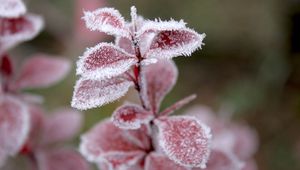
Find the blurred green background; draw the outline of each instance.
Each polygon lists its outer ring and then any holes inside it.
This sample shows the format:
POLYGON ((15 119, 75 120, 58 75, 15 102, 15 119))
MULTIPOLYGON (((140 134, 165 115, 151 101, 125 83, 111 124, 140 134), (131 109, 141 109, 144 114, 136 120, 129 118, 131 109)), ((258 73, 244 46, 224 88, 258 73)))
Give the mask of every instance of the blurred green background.
MULTIPOLYGON (((193 28, 197 31, 206 33, 205 46, 190 57, 179 57, 174 60, 178 65, 180 73, 177 85, 164 101, 164 107, 192 93, 196 93, 199 97, 191 104, 205 104, 217 111, 223 106, 229 106, 234 109, 234 119, 247 122, 258 131, 260 139, 260 147, 255 157, 260 170, 295 170, 300 169, 300 0, 187 0, 183 1, 167 0, 119 0, 111 1, 98 0, 102 6, 116 7, 128 20, 130 7, 134 5, 138 8, 138 13, 146 18, 153 19, 159 17, 163 19, 173 18, 177 20, 183 19, 187 22, 189 27, 193 28)), ((38 52, 60 55, 70 59, 74 62, 73 70, 65 80, 59 84, 48 89, 33 91, 46 97, 44 105, 49 111, 62 106, 69 106, 76 78, 75 73, 75 62, 84 51, 86 47, 91 47, 102 41, 113 41, 112 37, 106 36, 97 32, 90 41, 79 30, 78 23, 85 7, 78 6, 79 1, 89 3, 90 0, 27 0, 29 11, 42 15, 45 19, 46 25, 44 31, 35 39, 19 46, 11 52, 16 56, 27 57, 38 52)), ((97 109, 90 110, 85 112, 85 123, 83 132, 100 120, 110 115, 115 108, 125 100, 135 100, 136 95, 133 91, 119 101, 97 109)))

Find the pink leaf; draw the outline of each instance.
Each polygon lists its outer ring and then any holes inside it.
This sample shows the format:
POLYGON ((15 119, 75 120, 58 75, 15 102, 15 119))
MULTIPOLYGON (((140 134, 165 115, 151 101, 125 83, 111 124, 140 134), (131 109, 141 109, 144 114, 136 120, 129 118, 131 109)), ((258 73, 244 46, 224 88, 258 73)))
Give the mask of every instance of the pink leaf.
POLYGON ((164 155, 162 154, 151 152, 146 158, 145 166, 145 170, 190 170, 190 168, 184 167, 177 164, 164 155))
POLYGON ((145 153, 142 151, 136 151, 134 152, 113 152, 106 154, 103 155, 102 158, 103 159, 108 162, 108 163, 112 169, 118 169, 122 170, 135 165, 145 156, 145 153))
POLYGON ((0 17, 13 18, 19 17, 20 16, 24 14, 25 14, 26 10, 26 6, 25 5, 22 1, 23 0, 0 0, 0 17))
POLYGON ((44 131, 43 133, 42 140, 44 144, 49 144, 57 142, 63 142, 72 138, 78 133, 81 127, 82 121, 82 117, 81 113, 78 112, 70 109, 61 109, 52 114, 52 115, 45 120, 44 131))
POLYGON ((193 30, 188 28, 185 28, 181 29, 169 29, 163 30, 157 33, 158 34, 154 37, 152 42, 150 46, 150 50, 148 53, 148 59, 149 57, 160 58, 171 58, 176 57, 182 55, 186 56, 190 56, 192 52, 193 52, 199 48, 201 48, 202 42, 205 37, 205 34, 199 34, 193 30))
POLYGON ((176 82, 178 74, 178 71, 176 66, 173 61, 166 60, 162 60, 157 63, 153 64, 143 67, 142 74, 144 83, 141 89, 142 91, 142 96, 144 100, 145 101, 149 101, 148 105, 151 105, 147 107, 150 107, 154 113, 158 113, 161 102, 165 96, 173 87, 176 82))
POLYGON ((70 62, 67 60, 61 58, 57 58, 51 57, 44 55, 37 55, 27 60, 21 69, 21 72, 16 82, 18 88, 38 88, 51 86, 59 81, 64 78, 69 71, 70 69, 70 62))
POLYGON ((43 21, 41 17, 36 15, 30 14, 18 18, 8 19, 4 18, 0 18, 0 54, 16 45, 21 42, 25 41, 30 40, 36 36, 39 33, 43 26, 43 21))
POLYGON ((0 148, 1 152, 3 152, 8 155, 11 156, 15 155, 21 148, 25 142, 27 138, 29 132, 30 120, 27 108, 25 105, 15 98, 11 96, 1 96, 0 99, 0 137, 1 135, 0 142, 0 148))
POLYGON ((168 157, 172 160, 181 165, 189 167, 198 167, 205 168, 209 157, 210 151, 210 142, 211 138, 210 129, 205 125, 200 122, 196 119, 192 117, 182 116, 174 116, 169 118, 163 117, 156 119, 154 123, 158 126, 159 131, 158 140, 160 145, 168 157))
POLYGON ((153 118, 154 117, 152 113, 143 109, 141 106, 134 104, 127 104, 120 107, 113 113, 112 118, 114 124, 120 128, 125 129, 138 129, 140 128, 142 124, 146 124, 150 122, 153 118))
POLYGON ((127 139, 132 143, 140 148, 144 150, 149 150, 151 147, 151 134, 149 130, 151 127, 150 128, 149 124, 145 125, 143 123, 139 129, 135 130, 124 130, 124 135, 126 135, 127 139))
POLYGON ((97 30, 111 35, 125 36, 129 36, 129 33, 127 29, 126 31, 125 23, 124 19, 118 11, 112 8, 103 8, 90 12, 85 12, 83 18, 86 24, 86 27, 93 31, 97 30))
MULTIPOLYGON (((211 155, 207 164, 207 168, 204 170, 242 170, 243 164, 234 158, 230 155, 224 152, 217 150, 212 150, 211 155)), ((195 168, 192 170, 202 170, 199 168, 195 168)))
POLYGON ((115 126, 111 121, 107 120, 104 121, 99 123, 87 133, 82 136, 81 139, 80 147, 80 151, 89 161, 96 162, 102 159, 104 155, 111 153, 136 153, 137 151, 141 151, 141 149, 133 143, 131 141, 125 134, 126 130, 123 130, 115 126))
POLYGON ((123 73, 129 69, 132 66, 137 63, 137 58, 133 55, 129 54, 115 45, 106 43, 101 43, 96 46, 87 50, 77 63, 77 74, 87 78, 94 79, 98 79, 109 78, 113 76, 119 75, 123 73))
POLYGON ((169 107, 165 109, 165 110, 160 113, 160 116, 166 116, 171 114, 177 110, 188 104, 192 101, 197 97, 195 94, 193 94, 178 101, 169 107))
POLYGON ((120 37, 116 37, 115 42, 116 45, 124 50, 128 53, 131 54, 135 54, 135 50, 133 44, 133 43, 129 38, 118 36, 120 37))
POLYGON ((45 150, 38 152, 37 157, 37 161, 39 169, 40 170, 89 170, 89 167, 86 161, 82 158, 80 154, 72 150, 68 149, 58 149, 54 150, 45 150))
POLYGON ((115 78, 104 80, 99 80, 79 79, 74 87, 74 91, 71 105, 75 108, 83 110, 97 107, 114 101, 118 99, 124 95, 128 91, 129 87, 133 85, 133 83, 129 81, 125 80, 121 77, 115 77, 115 78))
POLYGON ((258 170, 258 168, 256 162, 253 160, 248 160, 245 164, 243 168, 241 169, 244 170, 258 170))

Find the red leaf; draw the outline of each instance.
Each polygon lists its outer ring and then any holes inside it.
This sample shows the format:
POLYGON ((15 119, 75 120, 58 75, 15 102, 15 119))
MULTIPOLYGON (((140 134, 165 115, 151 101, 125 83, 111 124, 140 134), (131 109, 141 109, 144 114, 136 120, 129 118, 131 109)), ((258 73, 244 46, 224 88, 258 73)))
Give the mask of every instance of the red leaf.
POLYGON ((123 73, 129 69, 132 66, 137 63, 137 58, 133 55, 129 54, 123 50, 116 46, 111 44, 105 43, 101 43, 96 46, 90 49, 88 49, 80 59, 77 64, 77 74, 87 78, 94 79, 99 79, 110 78, 110 77, 119 75, 123 73))
POLYGON ((36 15, 30 14, 17 18, 10 19, 4 18, 0 18, 0 54, 16 45, 21 42, 29 40, 33 38, 39 33, 43 26, 43 21, 41 17, 36 15))
POLYGON ((131 54, 135 54, 135 50, 133 44, 133 43, 130 39, 125 37, 119 37, 121 36, 117 37, 116 36, 115 43, 116 45, 124 50, 128 53, 131 54))
POLYGON ((146 158, 145 166, 145 170, 190 170, 190 168, 184 167, 177 164, 173 161, 169 159, 169 158, 162 154, 151 152, 153 153, 148 154, 148 156, 146 158))
POLYGON ((28 136, 29 132, 30 120, 28 111, 26 106, 18 100, 15 98, 11 96, 1 96, 0 99, 0 137, 1 135, 0 142, 0 149, 3 156, 3 153, 7 155, 8 156, 13 156, 20 151, 20 150, 28 136))
POLYGON ((0 0, 0 17, 13 18, 19 17, 19 16, 23 15, 26 11, 26 7, 22 0, 0 0))
POLYGON ((172 117, 163 117, 156 119, 154 123, 158 126, 159 131, 158 140, 160 145, 168 157, 172 160, 181 165, 189 167, 198 167, 205 168, 210 152, 210 142, 211 138, 210 129, 205 125, 201 123, 196 119, 192 117, 182 116, 174 116, 172 117))
POLYGON ((37 153, 37 161, 39 169, 40 170, 89 170, 89 167, 86 161, 82 158, 80 154, 72 150, 66 149, 57 149, 55 150, 44 150, 37 153))
POLYGON ((133 84, 132 82, 128 81, 121 77, 113 77, 115 78, 104 80, 99 80, 79 79, 74 87, 74 91, 71 105, 75 108, 83 110, 97 107, 114 101, 123 96, 133 84))
POLYGON ((129 33, 127 29, 126 31, 125 23, 124 19, 118 11, 112 8, 103 8, 90 12, 85 12, 84 15, 83 20, 84 18, 87 28, 88 28, 93 31, 97 30, 111 35, 125 36, 129 36, 129 33))
POLYGON ((107 120, 104 121, 99 123, 87 133, 82 136, 81 138, 80 151, 89 161, 96 162, 102 159, 104 155, 106 155, 112 153, 129 153, 127 154, 135 153, 138 151, 143 151, 136 145, 130 140, 124 132, 126 132, 126 131, 119 128, 114 125, 111 121, 107 120))
POLYGON ((176 82, 178 74, 178 71, 176 66, 173 61, 166 60, 162 60, 157 63, 153 64, 143 67, 142 71, 143 85, 141 89, 142 91, 142 96, 144 100, 144 101, 148 101, 148 106, 154 113, 158 113, 159 109, 161 102, 167 93, 172 89, 176 82))
POLYGON ((117 109, 113 114, 112 117, 114 124, 120 128, 125 129, 138 129, 140 128, 142 124, 146 124, 150 122, 154 117, 152 113, 143 109, 141 106, 133 104, 125 104, 117 109))
POLYGON ((82 121, 82 117, 81 113, 78 112, 70 109, 61 109, 52 114, 52 115, 45 120, 44 131, 42 135, 42 139, 41 139, 43 144, 52 144, 56 142, 64 142, 64 141, 72 139, 79 131, 81 127, 82 121))
POLYGON ((18 88, 38 88, 51 86, 59 81, 64 78, 69 71, 70 69, 70 65, 69 61, 64 59, 60 58, 49 57, 45 55, 37 55, 27 60, 23 66, 22 66, 20 74, 16 82, 18 88))
POLYGON ((184 29, 172 30, 167 30, 161 31, 154 37, 152 42, 150 46, 150 50, 148 54, 148 59, 149 57, 162 58, 170 58, 182 55, 187 56, 191 55, 191 53, 201 47, 205 34, 199 34, 196 32, 192 30, 187 28, 182 28, 184 29))

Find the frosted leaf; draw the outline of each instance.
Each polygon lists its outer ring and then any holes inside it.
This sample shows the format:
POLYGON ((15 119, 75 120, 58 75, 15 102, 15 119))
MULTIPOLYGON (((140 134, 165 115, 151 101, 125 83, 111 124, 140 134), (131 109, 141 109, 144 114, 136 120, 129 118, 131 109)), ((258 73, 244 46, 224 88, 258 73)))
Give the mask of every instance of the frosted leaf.
POLYGON ((116 37, 115 42, 116 45, 124 50, 128 53, 133 54, 135 54, 135 52, 134 48, 133 43, 130 39, 125 37, 122 37, 118 36, 120 37, 116 37))
POLYGON ((113 8, 103 8, 90 12, 84 12, 84 16, 83 18, 86 24, 86 27, 93 31, 97 30, 111 35, 122 36, 128 37, 129 33, 125 26, 125 21, 124 19, 119 12, 113 8))
POLYGON ((167 93, 172 89, 175 84, 177 80, 178 72, 177 68, 174 62, 173 61, 165 60, 160 60, 156 64, 152 64, 144 67, 143 66, 142 73, 144 84, 141 89, 143 94, 142 96, 144 100, 145 101, 149 101, 150 107, 154 113, 158 113, 161 102, 167 93))
POLYGON ((57 142, 64 142, 64 141, 72 139, 79 131, 81 127, 82 121, 82 117, 81 113, 78 112, 70 109, 61 109, 52 114, 52 115, 45 120, 43 136, 42 134, 42 139, 43 144, 51 144, 57 142))
POLYGON ((137 163, 134 165, 128 166, 130 165, 124 166, 119 167, 121 168, 113 169, 113 167, 110 163, 105 160, 102 160, 97 162, 98 168, 98 169, 103 170, 144 170, 144 168, 142 166, 143 162, 141 161, 137 163))
POLYGON ((114 78, 103 80, 94 80, 84 79, 82 78, 78 80, 74 88, 73 96, 72 101, 71 103, 72 107, 82 110, 98 107, 103 105, 114 101, 125 95, 126 92, 128 91, 129 87, 133 85, 133 82, 127 81, 120 77, 114 77, 114 78))
POLYGON ((0 17, 13 18, 19 17, 24 14, 25 14, 26 10, 26 6, 25 5, 22 1, 23 0, 0 0, 0 17))
POLYGON ((0 150, 9 156, 13 156, 19 152, 19 151, 25 142, 27 138, 29 132, 30 120, 28 111, 26 106, 18 100, 15 98, 11 96, 1 96, 0 99, 0 137, 1 135, 0 142, 0 150))
POLYGON ((38 88, 47 87, 52 85, 63 79, 69 71, 70 69, 70 63, 69 61, 65 59, 52 57, 41 54, 33 57, 32 57, 26 61, 24 65, 22 66, 20 74, 16 82, 18 88, 38 88))
POLYGON ((14 46, 24 41, 27 41, 32 39, 33 38, 39 33, 43 26, 43 21, 41 17, 36 15, 30 14, 25 15, 19 18, 8 19, 6 18, 0 18, 0 54, 8 50, 14 46))
POLYGON ((140 106, 135 104, 126 104, 120 107, 113 113, 112 118, 113 123, 120 128, 125 129, 138 129, 140 128, 142 124, 146 124, 150 122, 154 117, 152 113, 148 111, 147 111, 140 106))
POLYGON ((36 156, 37 160, 37 164, 39 168, 39 170, 88 170, 90 169, 87 163, 81 155, 77 152, 73 150, 69 149, 58 149, 54 150, 45 150, 38 152, 37 152, 36 156))
POLYGON ((158 138, 159 144, 168 157, 172 160, 181 165, 189 167, 196 167, 205 168, 210 154, 210 141, 211 139, 210 128, 200 122, 196 119, 192 117, 182 116, 174 116, 172 117, 162 117, 153 121, 157 126, 159 130, 158 138))
POLYGON ((229 129, 235 136, 235 141, 233 149, 234 149, 234 153, 241 159, 245 160, 251 158, 258 149, 258 137, 256 131, 247 126, 247 125, 238 124, 230 127, 229 129))
POLYGON ((167 157, 165 155, 153 152, 146 157, 145 166, 145 170, 190 170, 190 168, 181 166, 177 164, 173 161, 171 160, 167 157))
POLYGON ((102 159, 102 156, 109 153, 113 153, 117 152, 124 153, 122 152, 128 153, 135 152, 140 150, 140 148, 133 143, 131 141, 125 134, 125 130, 123 130, 115 126, 111 121, 107 120, 104 121, 99 123, 95 126, 89 131, 81 137, 80 150, 80 151, 85 157, 87 159, 92 162, 96 162, 101 159, 102 159))
POLYGON ((186 105, 192 101, 197 97, 195 96, 197 95, 193 94, 178 101, 169 107, 165 109, 165 110, 160 113, 160 116, 166 116, 172 114, 172 113, 186 105))
POLYGON ((126 52, 120 48, 112 44, 104 43, 100 43, 94 47, 87 50, 77 63, 77 74, 90 79, 100 79, 109 78, 113 76, 119 75, 123 73, 129 69, 129 68, 137 63, 137 58, 133 55, 130 54, 126 52))
POLYGON ((152 44, 151 42, 149 53, 148 51, 147 57, 164 58, 171 58, 176 57, 182 55, 186 56, 190 56, 192 52, 193 52, 199 48, 201 48, 202 42, 205 37, 205 34, 199 34, 193 30, 188 28, 183 28, 185 29, 172 30, 168 30, 160 31, 153 39, 152 44))
POLYGON ((126 169, 131 166, 136 165, 145 155, 146 154, 142 151, 136 151, 134 152, 112 152, 107 154, 103 154, 101 159, 105 160, 109 165, 112 169, 121 170, 126 169))
POLYGON ((137 36, 140 36, 146 33, 156 32, 157 33, 162 31, 166 31, 169 30, 169 31, 182 29, 186 28, 186 24, 183 20, 177 21, 176 21, 172 19, 169 21, 163 21, 159 19, 154 20, 156 21, 148 21, 150 20, 145 21, 143 25, 140 29, 137 34, 137 36))

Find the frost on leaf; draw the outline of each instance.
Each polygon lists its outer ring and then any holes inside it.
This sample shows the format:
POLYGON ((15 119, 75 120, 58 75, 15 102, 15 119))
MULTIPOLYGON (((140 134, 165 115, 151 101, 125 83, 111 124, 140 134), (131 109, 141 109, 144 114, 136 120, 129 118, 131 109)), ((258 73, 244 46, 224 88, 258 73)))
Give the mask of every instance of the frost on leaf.
POLYGON ((123 73, 128 70, 131 66, 137 63, 137 59, 135 56, 128 53, 116 46, 111 44, 105 43, 100 43, 94 47, 87 50, 77 63, 77 74, 90 79, 100 79, 109 78, 113 76, 119 75, 123 73))
POLYGON ((82 116, 79 112, 69 109, 61 109, 52 114, 52 115, 45 120, 44 129, 43 135, 42 138, 43 143, 52 144, 50 143, 61 142, 68 140, 69 140, 76 135, 79 131, 81 126, 82 120, 82 116), (68 122, 67 124, 65 123, 68 122))
POLYGON ((81 155, 75 151, 67 149, 58 149, 54 150, 44 150, 37 153, 37 162, 39 169, 40 170, 89 170, 89 167, 87 163, 81 155))
POLYGON ((128 38, 124 37, 120 37, 120 36, 116 38, 115 43, 116 45, 124 50, 128 53, 133 54, 135 54, 134 47, 132 41, 128 38))
POLYGON ((139 147, 132 143, 130 139, 128 139, 124 132, 126 132, 126 131, 119 128, 114 125, 111 121, 107 120, 103 121, 98 124, 87 133, 82 136, 81 139, 80 147, 80 151, 89 161, 96 162, 105 158, 102 156, 113 154, 120 153, 118 154, 127 155, 124 153, 130 154, 134 154, 140 151, 141 151, 139 147))
POLYGON ((0 17, 14 18, 18 17, 22 15, 26 12, 26 7, 22 0, 0 0, 0 17))
POLYGON ((174 62, 173 61, 165 60, 160 60, 158 63, 149 65, 144 67, 144 70, 142 70, 143 81, 145 81, 143 86, 142 87, 142 96, 144 99, 144 101, 149 101, 147 102, 151 105, 149 107, 151 108, 153 112, 158 113, 161 102, 167 93, 172 89, 175 84, 177 80, 178 72, 177 68, 174 62))
POLYGON ((111 35, 125 36, 129 36, 125 26, 125 21, 124 19, 118 11, 112 8, 103 8, 90 12, 85 12, 83 18, 86 24, 87 28, 88 28, 93 31, 97 30, 111 35))
POLYGON ((74 88, 74 91, 71 105, 75 108, 83 110, 97 107, 114 101, 118 99, 124 95, 128 91, 129 87, 133 85, 133 83, 121 77, 114 77, 114 78, 103 80, 96 80, 84 79, 82 78, 78 80, 74 88))
POLYGON ((175 162, 171 160, 167 157, 165 155, 153 152, 146 157, 145 168, 145 170, 190 170, 190 168, 184 167, 175 163, 175 162))
POLYGON ((70 65, 69 61, 64 59, 51 57, 43 55, 37 55, 27 60, 21 69, 21 71, 16 83, 18 88, 35 88, 46 87, 50 86, 64 78, 69 71, 70 69, 70 65))
POLYGON ((155 120, 155 124, 158 126, 159 132, 158 137, 159 143, 163 150, 170 159, 181 165, 189 167, 196 167, 205 168, 209 157, 210 151, 210 142, 211 138, 210 129, 205 125, 201 123, 196 119, 192 117, 182 116, 174 116, 169 118, 163 117, 155 120))
POLYGON ((152 42, 150 46, 150 50, 148 54, 148 57, 162 58, 169 58, 176 57, 182 55, 186 56, 190 56, 192 52, 194 52, 196 49, 201 48, 202 42, 205 36, 205 34, 199 34, 196 32, 190 29, 186 28, 182 29, 174 30, 165 30, 160 32, 154 37, 152 42))
POLYGON ((153 119, 153 115, 151 112, 147 111, 140 106, 139 105, 131 104, 127 104, 120 107, 113 113, 112 118, 114 124, 120 128, 125 129, 138 129, 140 128, 142 124, 146 124, 152 120, 153 119))
POLYGON ((0 18, 0 54, 8 50, 19 43, 25 41, 29 40, 33 38, 39 33, 43 26, 43 21, 41 17, 36 15, 30 14, 17 18, 13 18, 9 19, 5 18, 0 18))
POLYGON ((27 138, 29 131, 30 122, 27 107, 20 102, 20 101, 12 97, 8 96, 1 96, 0 99, 0 137, 1 135, 0 142, 0 149, 1 151, 9 156, 12 156, 16 154, 21 148, 27 138))

